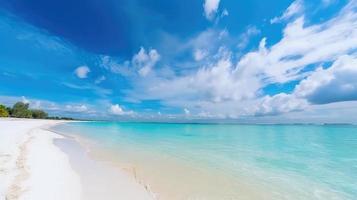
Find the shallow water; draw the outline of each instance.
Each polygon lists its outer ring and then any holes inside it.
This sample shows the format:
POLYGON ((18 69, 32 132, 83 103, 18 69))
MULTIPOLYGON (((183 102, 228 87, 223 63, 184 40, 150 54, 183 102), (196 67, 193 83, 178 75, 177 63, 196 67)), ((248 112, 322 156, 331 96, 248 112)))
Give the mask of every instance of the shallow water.
POLYGON ((151 190, 157 193, 160 199, 263 199, 357 199, 357 126, 343 125, 243 125, 221 124, 183 124, 149 123, 86 122, 64 124, 51 128, 59 132, 88 139, 86 143, 96 157, 109 160, 124 166, 140 180, 151 186, 151 190))

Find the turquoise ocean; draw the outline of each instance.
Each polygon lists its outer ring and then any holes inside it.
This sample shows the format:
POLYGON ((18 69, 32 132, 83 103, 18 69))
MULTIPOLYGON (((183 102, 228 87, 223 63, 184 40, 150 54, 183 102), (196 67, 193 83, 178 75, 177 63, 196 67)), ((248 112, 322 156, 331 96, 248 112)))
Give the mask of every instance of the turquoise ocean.
POLYGON ((54 131, 71 136, 80 138, 94 158, 114 163, 132 173, 139 182, 149 186, 152 191, 156 193, 159 199, 194 199, 209 200, 214 199, 221 200, 244 199, 290 199, 294 200, 303 199, 319 199, 323 200, 332 199, 357 199, 357 126, 351 125, 259 125, 160 123, 104 122, 74 122, 60 125, 50 128, 54 131))

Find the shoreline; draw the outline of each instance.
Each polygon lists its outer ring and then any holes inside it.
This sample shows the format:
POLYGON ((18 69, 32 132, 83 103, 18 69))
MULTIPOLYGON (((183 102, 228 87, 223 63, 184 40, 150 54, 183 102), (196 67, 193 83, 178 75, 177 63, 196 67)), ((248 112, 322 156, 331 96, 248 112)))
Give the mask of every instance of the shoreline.
POLYGON ((107 161, 103 161, 92 158, 88 149, 83 146, 77 138, 65 135, 65 138, 54 139, 54 144, 67 154, 70 162, 74 170, 82 177, 83 199, 89 200, 104 199, 108 200, 121 198, 126 199, 145 199, 156 199, 154 193, 150 190, 148 186, 143 184, 135 178, 135 176, 121 168, 116 167, 107 161))
POLYGON ((99 199, 154 199, 153 195, 149 193, 147 188, 136 182, 136 180, 123 170, 118 169, 111 167, 108 163, 100 162, 90 158, 87 154, 86 150, 74 139, 62 134, 56 133, 48 129, 52 126, 64 123, 71 123, 67 121, 27 119, 0 118, 0 126, 2 130, 0 134, 0 195, 1 199, 9 200, 24 199, 29 200, 56 199, 60 200, 99 199))
POLYGON ((192 166, 187 163, 182 163, 174 158, 161 158, 156 157, 154 163, 150 160, 153 156, 148 154, 142 155, 143 152, 137 154, 136 151, 124 152, 118 152, 98 144, 96 140, 70 132, 60 131, 59 134, 63 134, 76 141, 84 148, 88 150, 88 156, 99 162, 107 163, 113 167, 122 171, 135 178, 136 182, 140 184, 157 199, 215 199, 260 199, 264 198, 269 199, 274 199, 265 188, 251 187, 252 182, 246 177, 240 177, 240 181, 233 182, 233 177, 224 175, 222 171, 217 172, 216 169, 214 174, 209 170, 192 166), (239 188, 239 196, 229 196, 229 189, 239 188), (224 185, 226 189, 221 188, 216 185, 207 184, 207 182, 215 181, 219 185, 224 185), (208 198, 206 192, 210 190, 208 198), (149 158, 147 161, 144 157, 149 158))
MULTIPOLYGON (((144 180, 139 178, 136 171, 136 167, 130 165, 131 167, 124 165, 120 162, 118 162, 112 159, 105 158, 101 158, 97 157, 93 151, 98 152, 100 148, 96 150, 94 150, 88 146, 87 142, 94 142, 87 138, 82 137, 78 135, 74 136, 70 134, 61 133, 51 129, 49 127, 48 131, 55 133, 64 137, 65 138, 55 139, 54 141, 55 145, 59 147, 63 151, 71 158, 72 156, 72 165, 82 165, 83 163, 90 162, 94 163, 99 168, 107 168, 103 171, 116 171, 111 174, 116 174, 120 172, 121 176, 124 176, 124 179, 130 179, 129 182, 134 181, 136 182, 133 184, 138 184, 145 189, 147 193, 151 196, 151 198, 155 200, 159 199, 156 193, 151 190, 151 186, 148 184, 146 184, 144 180), (85 159, 81 161, 78 161, 78 158, 85 159), (73 148, 77 149, 74 152, 73 148), (72 152, 70 151, 72 148, 72 152), (82 155, 75 155, 80 154, 82 155)), ((85 166, 81 166, 80 169, 85 168, 85 166)), ((78 174, 82 172, 78 170, 78 174)), ((88 174, 82 176, 88 176, 88 174)), ((84 199, 90 199, 89 197, 84 199)), ((113 192, 116 193, 116 191, 113 192)), ((133 199, 133 197, 130 198, 133 199)))
MULTIPOLYGON (((286 173, 286 168, 262 169, 251 163, 239 162, 240 171, 232 174, 232 168, 221 168, 221 165, 204 161, 187 159, 191 155, 200 155, 207 156, 207 154, 195 154, 189 145, 185 155, 172 150, 162 154, 162 148, 155 149, 152 141, 158 141, 157 135, 151 133, 149 138, 156 137, 150 142, 138 146, 130 141, 147 141, 148 137, 138 134, 134 137, 127 138, 132 132, 125 134, 125 129, 118 129, 114 126, 109 128, 71 124, 64 124, 57 129, 56 125, 68 122, 45 120, 11 119, 0 118, 0 199, 9 200, 21 199, 32 200, 49 199, 53 200, 80 199, 90 200, 103 199, 128 199, 132 200, 161 199, 179 200, 184 199, 250 199, 304 199, 324 197, 326 199, 349 199, 349 193, 334 190, 332 185, 327 185, 299 174, 286 173), (294 186, 289 183, 290 179, 295 179, 294 186), (312 185, 308 189, 305 185, 312 185)), ((170 148, 173 143, 165 137, 161 143, 170 148)), ((206 157, 212 160, 223 161, 217 157, 206 157)), ((259 148, 255 146, 250 151, 259 152, 259 148)), ((204 147, 212 147, 210 143, 203 143, 204 147)), ((311 147, 316 148, 316 143, 311 143, 311 147)), ((212 146, 220 150, 222 146, 212 146)), ((285 156, 287 154, 273 154, 285 156)))
MULTIPOLYGON (((120 124, 94 124, 68 124, 53 128, 54 130, 74 138, 87 150, 89 156, 94 160, 107 163, 125 171, 144 186, 149 185, 156 194, 157 199, 179 200, 184 199, 204 199, 208 200, 225 199, 308 199, 312 198, 339 199, 349 199, 349 194, 342 191, 335 191, 333 185, 325 185, 323 181, 328 179, 314 179, 295 171, 303 163, 310 160, 303 159, 298 162, 286 152, 282 152, 274 146, 274 151, 270 150, 265 154, 266 145, 274 145, 276 140, 286 142, 281 136, 288 134, 293 137, 297 131, 302 133, 301 141, 306 141, 302 138, 307 138, 313 141, 306 146, 314 149, 307 149, 315 155, 321 155, 321 151, 314 151, 317 144, 324 145, 315 139, 326 135, 319 133, 310 137, 312 131, 326 133, 326 127, 317 127, 313 129, 304 127, 299 127, 291 132, 283 130, 279 127, 273 128, 274 132, 259 129, 258 131, 247 129, 243 131, 238 127, 234 129, 227 129, 211 130, 209 126, 202 130, 191 126, 188 128, 182 125, 180 128, 174 127, 176 131, 155 126, 155 127, 129 126, 120 124), (230 156, 234 154, 223 154, 231 149, 236 155, 241 155, 243 159, 235 159, 230 156), (267 135, 275 140, 263 144, 259 143, 265 141, 267 135), (215 141, 222 139, 222 135, 230 136, 231 140, 215 141), (246 148, 235 149, 231 146, 236 144, 246 148), (285 159, 276 164, 276 156, 285 159), (274 168, 261 166, 271 163, 274 168), (224 130, 228 132, 221 134, 215 134, 224 130), (202 149, 197 149, 198 140, 202 149), (288 165, 280 165, 283 161, 288 165), (262 160, 263 155, 268 157, 262 160), (217 154, 212 150, 217 149, 217 154), (184 144, 183 148, 178 144, 184 144), (297 167, 290 163, 296 163, 297 167), (305 185, 312 185, 306 188, 305 185), (293 184, 289 180, 294 180, 293 184), (245 133, 252 134, 247 136, 245 133)), ((293 145, 285 146, 302 152, 300 145, 293 145)))

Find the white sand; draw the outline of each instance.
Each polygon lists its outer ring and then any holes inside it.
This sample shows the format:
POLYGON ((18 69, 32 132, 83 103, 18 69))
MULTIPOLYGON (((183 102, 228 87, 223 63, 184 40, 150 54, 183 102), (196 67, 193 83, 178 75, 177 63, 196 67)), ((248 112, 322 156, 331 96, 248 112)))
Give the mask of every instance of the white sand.
POLYGON ((55 144, 61 148, 65 153, 69 155, 70 161, 74 170, 81 176, 83 193, 82 198, 86 200, 98 200, 96 199, 115 200, 121 199, 128 200, 132 200, 153 199, 154 195, 149 189, 137 182, 132 174, 124 171, 107 162, 94 160, 90 157, 88 153, 75 139, 56 139, 55 144))
POLYGON ((123 172, 117 170, 111 171, 102 164, 96 164, 95 161, 91 161, 85 157, 86 163, 73 165, 70 161, 76 155, 67 155, 77 153, 73 149, 63 151, 66 145, 62 145, 61 149, 54 144, 54 140, 60 140, 65 137, 43 129, 46 126, 61 123, 60 121, 42 120, 10 119, 8 118, 0 118, 0 199, 13 200, 17 199, 22 200, 73 200, 88 199, 89 195, 93 199, 109 199, 107 197, 126 200, 143 199, 153 199, 143 186, 137 183, 123 172), (87 171, 91 168, 86 165, 90 162, 91 166, 97 166, 91 170, 101 170, 97 179, 89 179, 77 171, 87 171), (98 183, 93 182, 100 179, 101 189, 98 183), (105 178, 101 176, 105 174, 105 178))

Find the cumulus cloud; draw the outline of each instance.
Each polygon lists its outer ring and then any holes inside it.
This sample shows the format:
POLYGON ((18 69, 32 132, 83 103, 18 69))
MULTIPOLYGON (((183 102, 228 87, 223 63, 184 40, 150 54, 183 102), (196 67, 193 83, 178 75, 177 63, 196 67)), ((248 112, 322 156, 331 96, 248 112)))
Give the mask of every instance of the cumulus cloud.
POLYGON ((321 67, 316 70, 309 76, 304 80, 299 83, 296 87, 294 94, 300 97, 307 98, 311 103, 321 104, 342 101, 346 101, 357 100, 357 56, 345 55, 347 56, 342 56, 335 61, 331 67, 324 69, 321 67))
POLYGON ((175 101, 182 99, 189 99, 193 98, 199 100, 207 100, 219 102, 225 99, 238 99, 247 94, 244 93, 249 91, 244 91, 236 90, 237 86, 239 89, 241 83, 237 82, 233 74, 232 63, 230 59, 230 55, 223 50, 222 51, 222 57, 217 62, 200 69, 196 73, 186 76, 176 77, 173 79, 157 79, 155 84, 151 85, 143 84, 146 94, 142 97, 155 98, 169 100, 171 99, 175 101))
POLYGON ((136 55, 133 56, 132 61, 133 66, 138 69, 138 72, 140 76, 146 76, 151 70, 154 65, 159 61, 160 57, 159 53, 154 49, 152 49, 147 52, 146 51, 142 46, 139 51, 136 55))
POLYGON ((129 60, 123 61, 125 62, 120 62, 109 56, 104 56, 101 58, 101 62, 100 66, 114 73, 119 74, 123 76, 133 76, 138 74, 140 76, 144 77, 148 75, 152 70, 152 69, 157 63, 160 59, 160 55, 156 49, 150 49, 148 52, 145 48, 141 47, 138 53, 134 55, 130 61, 129 60))
POLYGON ((280 93, 278 94, 273 96, 269 96, 269 95, 265 96, 261 99, 259 101, 256 105, 257 105, 254 111, 255 115, 272 115, 276 114, 287 113, 293 111, 298 111, 303 110, 309 105, 306 99, 301 98, 297 98, 296 96, 284 93, 280 93))
POLYGON ((133 111, 126 111, 118 104, 113 104, 115 105, 111 105, 109 109, 109 113, 110 113, 114 115, 120 116, 127 115, 132 115, 133 113, 133 111))
POLYGON ((270 21, 271 24, 277 23, 288 20, 289 19, 297 15, 299 15, 303 12, 304 8, 303 5, 303 1, 301 0, 295 0, 285 11, 281 16, 277 17, 275 17, 272 19, 270 21))
POLYGON ((88 73, 90 72, 90 68, 87 66, 81 66, 77 68, 76 67, 75 71, 74 71, 77 77, 82 79, 87 78, 88 73))
MULTIPOLYGON (((237 40, 232 40, 227 30, 220 31, 215 29, 209 29, 197 35, 187 42, 179 42, 177 48, 182 52, 192 53, 195 63, 189 63, 190 70, 178 73, 170 71, 164 73, 163 67, 154 68, 161 57, 156 50, 152 49, 148 51, 143 48, 130 60, 123 62, 118 62, 109 57, 103 57, 103 67, 115 73, 132 77, 136 77, 132 83, 132 89, 125 91, 125 99, 132 102, 140 102, 146 100, 159 100, 163 106, 174 107, 190 112, 190 117, 196 116, 210 118, 239 118, 243 116, 252 116, 277 115, 282 113, 297 112, 310 108, 317 104, 351 100, 356 100, 356 85, 353 79, 355 72, 352 68, 356 66, 354 53, 357 47, 357 22, 356 3, 352 1, 330 20, 315 24, 307 24, 302 14, 303 10, 302 1, 295 1, 284 13, 279 20, 288 20, 289 22, 284 28, 281 40, 271 45, 267 45, 268 38, 262 38, 257 49, 242 55, 234 50, 244 48, 250 37, 258 34, 259 30, 251 25, 237 40), (292 81, 300 82, 292 92, 269 95, 264 95, 264 87, 273 84, 285 84, 292 81), (326 91, 333 89, 335 98, 327 98, 326 91)), ((117 113, 125 113, 121 107, 113 105, 117 113)), ((187 64, 176 63, 183 70, 187 64)))
MULTIPOLYGON (((271 46, 267 46, 266 38, 262 39, 257 50, 249 52, 242 56, 236 61, 235 52, 229 49, 222 47, 196 70, 189 73, 181 74, 168 77, 162 76, 151 77, 149 81, 145 79, 137 81, 134 86, 134 90, 127 93, 130 98, 141 100, 159 100, 165 105, 189 109, 191 113, 229 117, 235 117, 251 115, 269 115, 301 110, 308 107, 310 103, 319 103, 309 94, 302 95, 297 92, 300 85, 296 89, 296 94, 278 94, 270 96, 264 95, 263 88, 270 84, 283 84, 293 81, 304 79, 309 80, 315 72, 309 68, 322 63, 333 63, 344 55, 349 55, 357 48, 357 22, 356 3, 352 2, 342 9, 340 13, 331 19, 322 23, 306 25, 304 17, 300 17, 287 24, 283 31, 283 36, 281 40, 271 46)), ((353 93, 355 85, 339 81, 338 91, 343 91, 344 95, 353 93)), ((348 80, 347 76, 340 75, 336 72, 334 76, 348 80)), ((329 84, 338 85, 330 79, 329 84)), ((290 7, 286 13, 293 13, 290 7)), ((351 63, 351 67, 357 66, 351 63)), ((292 14, 285 14, 291 17, 292 14)))
POLYGON ((341 12, 338 16, 326 22, 319 24, 306 26, 304 18, 299 18, 288 24, 284 30, 283 38, 280 41, 269 48, 266 45, 265 40, 262 40, 259 51, 251 52, 245 55, 238 63, 238 69, 243 73, 251 73, 256 74, 259 72, 263 77, 265 83, 274 82, 282 83, 297 79, 306 74, 300 72, 308 65, 335 61, 339 56, 348 54, 357 47, 357 13, 354 12, 355 4, 348 4, 341 12))
MULTIPOLYGON (((206 18, 210 20, 212 20, 215 16, 219 6, 220 0, 205 0, 204 5, 203 5, 206 18)), ((227 13, 228 15, 228 12, 227 13)))

